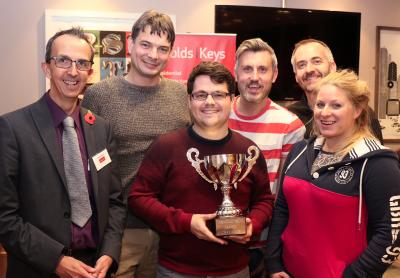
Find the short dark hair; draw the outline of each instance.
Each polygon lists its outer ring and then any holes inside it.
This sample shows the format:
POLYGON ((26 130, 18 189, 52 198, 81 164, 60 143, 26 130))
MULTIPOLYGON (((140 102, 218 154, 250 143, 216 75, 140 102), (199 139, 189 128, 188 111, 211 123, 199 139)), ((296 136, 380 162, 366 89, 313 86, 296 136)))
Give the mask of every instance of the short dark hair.
POLYGON ((66 30, 62 30, 54 34, 48 41, 46 46, 45 59, 46 63, 50 63, 51 59, 51 53, 54 40, 63 35, 67 35, 79 38, 87 42, 91 50, 90 62, 91 61, 93 61, 94 53, 94 49, 89 40, 87 36, 81 27, 73 27, 71 28, 66 30))
POLYGON ((324 48, 325 54, 329 62, 334 62, 334 58, 331 50, 327 44, 320 40, 309 38, 310 39, 305 39, 300 41, 296 43, 292 52, 291 61, 291 62, 293 69, 294 73, 296 69, 295 64, 295 54, 299 47, 308 44, 315 43, 319 44, 324 48))
POLYGON ((222 64, 218 62, 207 61, 203 61, 193 68, 192 72, 191 72, 187 82, 187 86, 188 94, 191 94, 193 90, 193 87, 196 77, 203 75, 209 76, 212 81, 217 84, 226 83, 230 94, 234 94, 236 89, 235 80, 233 76, 229 70, 222 64))
POLYGON ((174 44, 175 38, 175 32, 173 24, 171 18, 166 14, 152 10, 148 10, 141 15, 136 21, 133 26, 131 36, 131 37, 134 42, 140 32, 143 32, 148 25, 151 29, 151 34, 155 33, 160 36, 164 33, 167 35, 167 39, 170 43, 172 48, 174 44))

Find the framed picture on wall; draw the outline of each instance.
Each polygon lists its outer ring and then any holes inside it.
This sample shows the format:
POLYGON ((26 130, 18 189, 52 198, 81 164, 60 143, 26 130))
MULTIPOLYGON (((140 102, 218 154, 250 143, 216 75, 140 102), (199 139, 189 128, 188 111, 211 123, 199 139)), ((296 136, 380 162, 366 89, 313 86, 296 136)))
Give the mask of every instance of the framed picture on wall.
MULTIPOLYGON (((59 10, 45 9, 45 42, 58 31, 75 27, 81 27, 89 37, 92 44, 95 50, 93 73, 87 84, 91 84, 113 75, 121 75, 127 72, 127 68, 129 61, 129 57, 127 47, 127 43, 133 23, 142 15, 140 13, 107 12, 91 11, 59 10)), ((176 19, 175 15, 169 15, 174 25, 176 25, 176 19)), ((50 86, 49 81, 46 79, 46 91, 50 86)))
POLYGON ((400 27, 377 26, 376 31, 376 55, 375 78, 375 109, 382 128, 383 137, 385 142, 400 142, 400 67, 400 27))

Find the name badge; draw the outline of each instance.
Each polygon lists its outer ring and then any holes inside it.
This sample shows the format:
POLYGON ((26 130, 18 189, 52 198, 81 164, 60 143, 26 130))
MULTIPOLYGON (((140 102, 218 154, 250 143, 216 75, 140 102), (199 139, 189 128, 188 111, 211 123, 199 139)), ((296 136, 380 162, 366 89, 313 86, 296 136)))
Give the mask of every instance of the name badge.
POLYGON ((111 159, 107 150, 108 149, 104 149, 104 150, 100 152, 92 157, 94 163, 97 171, 101 170, 104 167, 110 163, 111 163, 111 159))

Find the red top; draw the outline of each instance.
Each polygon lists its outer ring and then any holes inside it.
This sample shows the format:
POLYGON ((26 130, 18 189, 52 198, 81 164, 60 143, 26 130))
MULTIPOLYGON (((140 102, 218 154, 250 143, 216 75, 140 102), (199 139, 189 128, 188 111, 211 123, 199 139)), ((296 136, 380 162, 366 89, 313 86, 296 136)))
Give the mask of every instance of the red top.
MULTIPOLYGON (((248 255, 247 246, 232 242, 225 246, 199 239, 190 232, 190 225, 192 214, 203 214, 214 213, 222 201, 222 194, 220 190, 215 191, 213 185, 205 181, 192 166, 186 155, 190 148, 195 148, 199 150, 199 160, 208 155, 214 154, 243 153, 247 155, 247 148, 255 143, 232 131, 224 140, 212 141, 199 137, 191 129, 183 129, 161 136, 149 149, 133 184, 129 199, 129 206, 132 211, 146 221, 160 233, 159 256, 159 261, 161 265, 174 271, 191 275, 214 275, 218 276, 236 273, 248 265, 248 255)), ((231 193, 231 198, 235 205, 243 211, 248 213, 248 217, 252 219, 254 233, 260 233, 271 218, 273 198, 270 192, 264 157, 261 154, 252 170, 244 180, 238 183, 237 190, 233 189, 231 193)))
POLYGON ((360 228, 357 223, 359 196, 348 196, 323 189, 303 180, 285 176, 283 190, 288 204, 289 214, 288 224, 282 236, 283 246, 283 259, 288 271, 296 278, 327 277, 342 277, 343 269, 357 259, 367 246, 366 231, 366 208, 364 203, 362 214, 364 218, 360 228))

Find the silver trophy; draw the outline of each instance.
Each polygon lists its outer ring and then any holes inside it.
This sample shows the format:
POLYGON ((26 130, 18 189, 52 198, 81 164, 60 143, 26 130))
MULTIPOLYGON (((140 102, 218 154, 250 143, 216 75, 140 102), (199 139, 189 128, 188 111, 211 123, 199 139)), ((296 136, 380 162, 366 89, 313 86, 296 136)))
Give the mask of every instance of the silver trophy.
POLYGON ((223 199, 222 203, 217 210, 216 227, 216 236, 231 235, 238 235, 246 233, 246 226, 245 219, 242 212, 239 208, 236 208, 230 197, 230 193, 232 186, 237 190, 237 183, 243 180, 248 175, 259 156, 259 149, 255 146, 250 146, 248 149, 248 157, 244 154, 221 154, 205 156, 203 160, 199 160, 199 151, 195 148, 190 148, 187 152, 187 158, 200 176, 208 182, 214 185, 216 191, 219 185, 223 194, 223 199))

